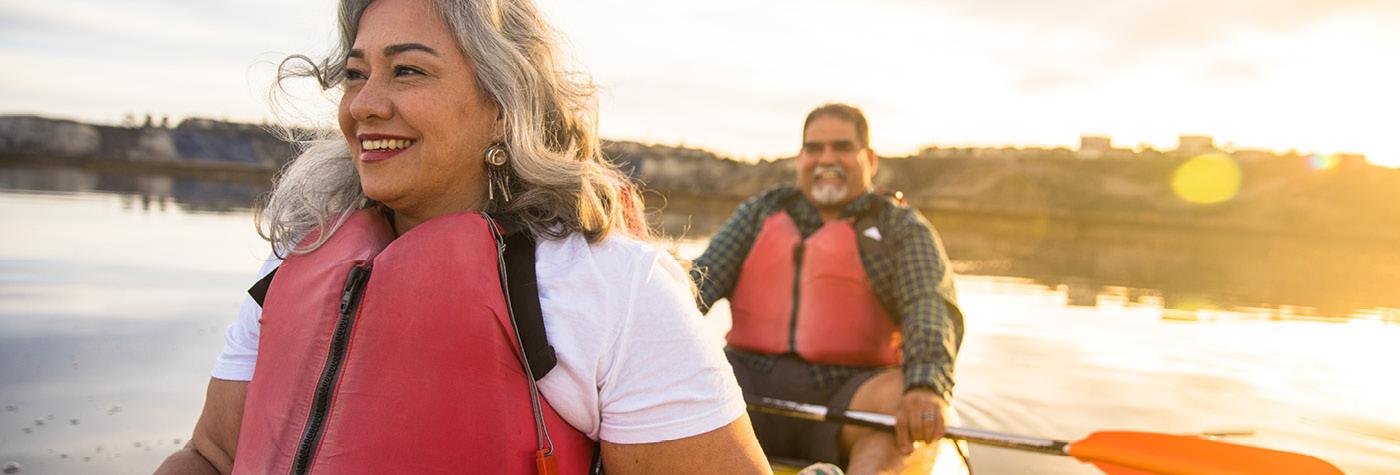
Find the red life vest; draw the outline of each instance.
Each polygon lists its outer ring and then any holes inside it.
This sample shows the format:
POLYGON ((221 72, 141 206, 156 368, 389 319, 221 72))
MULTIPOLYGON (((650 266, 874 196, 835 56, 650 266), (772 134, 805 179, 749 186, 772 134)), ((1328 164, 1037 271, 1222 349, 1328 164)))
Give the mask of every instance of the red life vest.
POLYGON ((886 366, 900 364, 900 331, 875 294, 863 265, 854 227, 845 220, 828 222, 805 240, 791 217, 783 210, 767 218, 742 266, 736 286, 730 298, 734 325, 727 336, 728 343, 736 348, 766 354, 796 353, 808 362, 852 366, 886 366))
MULTIPOLYGON (((517 474, 535 472, 538 441, 529 380, 524 372, 499 277, 497 242, 486 218, 473 212, 434 218, 397 238, 381 213, 365 210, 353 213, 322 247, 308 254, 289 256, 281 265, 264 301, 256 368, 247 393, 234 473, 430 473, 476 471, 517 474)), ((563 420, 541 396, 541 412, 554 448, 554 459, 561 473, 586 473, 596 444, 563 420)))

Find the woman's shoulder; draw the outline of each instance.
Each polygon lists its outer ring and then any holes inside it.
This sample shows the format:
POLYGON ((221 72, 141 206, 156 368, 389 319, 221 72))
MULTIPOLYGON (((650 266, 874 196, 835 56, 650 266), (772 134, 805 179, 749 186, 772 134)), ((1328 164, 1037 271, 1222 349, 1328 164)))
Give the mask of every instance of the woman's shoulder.
POLYGON ((617 303, 621 305, 636 304, 638 295, 655 295, 674 293, 689 294, 691 285, 689 276, 672 254, 656 243, 617 233, 601 241, 590 243, 581 235, 574 234, 556 240, 541 240, 537 246, 537 279, 542 290, 563 291, 553 296, 562 298, 567 295, 581 300, 617 303))
POLYGON ((658 262, 675 261, 658 244, 621 233, 612 233, 601 241, 589 243, 581 233, 572 233, 559 239, 541 239, 537 244, 537 267, 564 268, 590 267, 600 271, 620 272, 629 270, 640 271, 652 266, 658 262))

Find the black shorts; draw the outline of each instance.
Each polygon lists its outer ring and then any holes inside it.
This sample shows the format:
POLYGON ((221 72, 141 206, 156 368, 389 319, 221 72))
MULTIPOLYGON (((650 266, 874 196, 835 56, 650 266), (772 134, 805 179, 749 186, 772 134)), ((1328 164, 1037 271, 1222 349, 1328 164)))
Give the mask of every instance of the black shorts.
MULTIPOLYGON (((737 350, 726 348, 726 353, 746 399, 762 396, 826 406, 833 411, 841 412, 847 409, 857 389, 866 381, 885 368, 877 368, 858 373, 841 383, 822 388, 816 386, 811 375, 810 365, 794 355, 778 356, 770 372, 755 367, 737 350)), ((841 453, 839 439, 841 424, 807 420, 757 412, 749 412, 756 435, 767 456, 808 461, 820 461, 844 465, 846 461, 841 453)))

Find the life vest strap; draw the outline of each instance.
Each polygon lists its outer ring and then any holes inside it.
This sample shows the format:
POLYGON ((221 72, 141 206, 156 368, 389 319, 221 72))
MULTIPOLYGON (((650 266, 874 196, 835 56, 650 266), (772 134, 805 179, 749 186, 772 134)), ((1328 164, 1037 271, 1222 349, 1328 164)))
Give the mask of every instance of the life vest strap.
POLYGON ((503 218, 502 232, 504 236, 504 257, 508 278, 506 284, 522 345, 533 377, 538 381, 557 365, 556 352, 547 340, 539 297, 536 272, 535 241, 529 230, 508 218, 503 218))
POLYGON ((277 270, 275 267, 274 269, 248 289, 248 294, 260 308, 264 306, 265 299, 277 270))

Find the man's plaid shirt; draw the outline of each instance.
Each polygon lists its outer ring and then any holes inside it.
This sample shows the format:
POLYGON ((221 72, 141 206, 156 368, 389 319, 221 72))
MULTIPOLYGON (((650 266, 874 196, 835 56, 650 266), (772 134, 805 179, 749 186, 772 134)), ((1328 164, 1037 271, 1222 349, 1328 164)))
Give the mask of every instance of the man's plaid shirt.
MULTIPOLYGON (((883 211, 875 218, 883 240, 892 252, 882 254, 861 252, 861 258, 877 297, 901 325, 905 388, 929 388, 948 398, 953 386, 954 363, 963 333, 962 315, 957 308, 951 268, 938 238, 931 225, 915 209, 893 205, 882 207, 883 211)), ((700 288, 699 303, 704 311, 721 298, 729 297, 737 282, 740 270, 766 218, 781 210, 787 210, 805 239, 824 224, 817 209, 793 186, 779 186, 745 202, 714 236, 704 254, 695 260, 691 275, 700 288)), ((812 364, 812 377, 819 388, 839 384, 866 368, 812 364)), ((847 205, 840 215, 841 219, 852 219, 865 213, 883 197, 867 192, 847 205)), ((763 371, 771 368, 775 357, 730 349, 763 371)))

